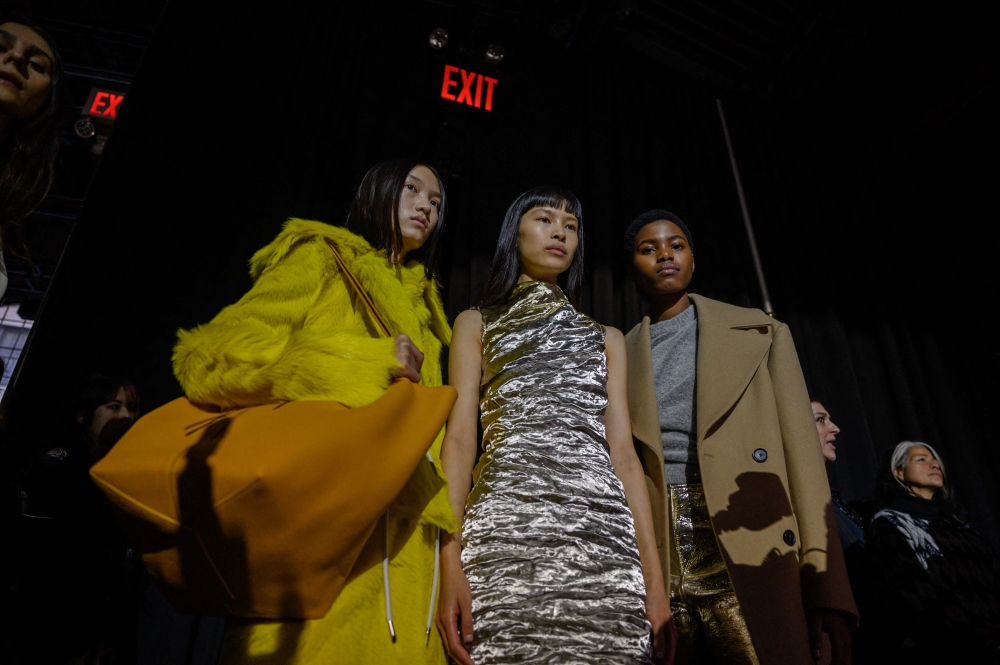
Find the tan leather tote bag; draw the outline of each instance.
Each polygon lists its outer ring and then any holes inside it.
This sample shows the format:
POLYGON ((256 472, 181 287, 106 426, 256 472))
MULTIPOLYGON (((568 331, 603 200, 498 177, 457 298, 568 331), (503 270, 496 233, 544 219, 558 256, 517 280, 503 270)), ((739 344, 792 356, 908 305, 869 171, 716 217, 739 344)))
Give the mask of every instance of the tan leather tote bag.
MULTIPOLYGON (((109 499, 131 543, 141 555, 149 571, 178 612, 258 618, 316 619, 325 615, 340 592, 362 548, 385 511, 420 463, 444 424, 457 395, 451 387, 425 387, 397 379, 380 400, 359 409, 328 401, 292 401, 211 413, 180 397, 140 418, 115 447, 91 469, 91 477, 109 499)), ((331 242, 338 264, 385 336, 392 336, 389 327, 331 242)))

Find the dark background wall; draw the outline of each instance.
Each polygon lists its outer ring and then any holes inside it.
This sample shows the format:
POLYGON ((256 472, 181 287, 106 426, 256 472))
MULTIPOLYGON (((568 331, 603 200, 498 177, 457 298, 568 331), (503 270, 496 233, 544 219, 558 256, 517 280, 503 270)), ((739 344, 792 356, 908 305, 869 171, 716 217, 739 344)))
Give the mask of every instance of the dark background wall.
POLYGON ((545 182, 569 186, 584 200, 590 275, 583 306, 600 321, 627 329, 637 321, 642 307, 624 275, 619 247, 625 224, 644 209, 667 206, 690 223, 698 249, 697 292, 739 305, 761 305, 714 99, 724 100, 777 316, 792 326, 808 382, 842 428, 834 479, 852 499, 870 495, 878 455, 903 438, 925 440, 938 447, 978 527, 999 542, 1000 489, 994 482, 1000 439, 992 422, 1000 357, 990 315, 997 298, 993 268, 997 53, 982 9, 927 13, 909 3, 763 3, 751 13, 758 33, 732 28, 741 6, 621 2, 514 3, 508 11, 484 3, 374 2, 360 6, 288 2, 280 7, 231 9, 175 0, 164 12, 106 149, 14 385, 4 402, 8 472, 41 450, 60 394, 80 374, 97 368, 129 374, 138 381, 145 411, 180 394, 168 363, 176 329, 206 321, 250 287, 246 262, 292 215, 338 223, 362 174, 376 161, 399 155, 418 156, 441 168, 450 199, 443 287, 450 316, 470 305, 483 285, 505 207, 523 189, 545 182), (493 113, 465 109, 438 98, 444 62, 498 77, 493 113), (449 28, 453 40, 440 53, 429 48, 426 35, 439 24, 449 28), (497 40, 509 54, 498 67, 484 64, 481 49, 497 40))

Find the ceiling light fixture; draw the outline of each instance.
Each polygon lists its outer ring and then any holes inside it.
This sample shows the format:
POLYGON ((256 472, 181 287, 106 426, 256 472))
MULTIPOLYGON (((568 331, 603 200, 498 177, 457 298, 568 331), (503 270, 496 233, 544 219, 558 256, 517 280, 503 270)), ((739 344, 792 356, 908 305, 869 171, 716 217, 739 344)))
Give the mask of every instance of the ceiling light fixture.
POLYGON ((431 47, 436 50, 441 50, 447 45, 449 37, 448 32, 442 28, 436 28, 430 33, 429 42, 431 47))
POLYGON ((484 54, 484 58, 487 64, 496 65, 504 60, 506 53, 505 49, 502 45, 493 43, 489 45, 486 49, 484 54))

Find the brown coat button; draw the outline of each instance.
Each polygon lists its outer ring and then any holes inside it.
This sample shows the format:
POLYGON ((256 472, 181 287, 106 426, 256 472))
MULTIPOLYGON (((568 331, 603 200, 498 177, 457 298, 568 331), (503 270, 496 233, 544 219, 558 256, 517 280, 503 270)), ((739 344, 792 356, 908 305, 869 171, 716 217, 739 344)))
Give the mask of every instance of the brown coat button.
POLYGON ((789 546, 793 546, 796 541, 796 537, 792 530, 786 530, 783 534, 783 539, 785 543, 789 546))
POLYGON ((753 459, 758 463, 762 463, 766 461, 768 457, 768 454, 766 450, 762 448, 757 448, 759 449, 754 450, 752 454, 753 459))

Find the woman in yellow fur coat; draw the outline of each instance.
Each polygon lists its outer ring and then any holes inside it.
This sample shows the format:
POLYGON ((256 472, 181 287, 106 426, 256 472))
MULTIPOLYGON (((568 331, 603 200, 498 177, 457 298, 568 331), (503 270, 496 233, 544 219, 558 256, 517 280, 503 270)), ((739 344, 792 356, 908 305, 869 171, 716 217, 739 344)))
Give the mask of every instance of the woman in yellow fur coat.
MULTIPOLYGON (((226 408, 296 399, 333 400, 355 408, 373 402, 385 392, 392 379, 400 376, 432 386, 441 385, 440 352, 452 335, 434 282, 433 265, 444 216, 444 191, 437 173, 426 165, 396 161, 381 163, 368 172, 358 189, 345 228, 291 218, 276 239, 251 258, 252 290, 205 325, 180 333, 173 359, 175 373, 190 401, 226 408), (362 302, 351 293, 326 240, 332 241, 398 337, 381 340, 362 302)), ((421 464, 389 508, 389 594, 383 583, 384 526, 380 525, 365 546, 343 590, 324 619, 306 621, 230 621, 224 642, 222 662, 259 665, 397 663, 445 663, 444 651, 437 630, 429 630, 436 590, 435 544, 440 530, 456 530, 439 462, 440 434, 430 450, 431 460, 421 464), (391 606, 394 637, 387 620, 391 606)))

